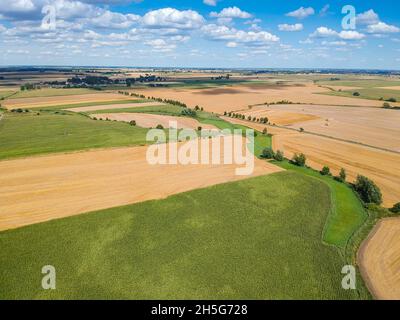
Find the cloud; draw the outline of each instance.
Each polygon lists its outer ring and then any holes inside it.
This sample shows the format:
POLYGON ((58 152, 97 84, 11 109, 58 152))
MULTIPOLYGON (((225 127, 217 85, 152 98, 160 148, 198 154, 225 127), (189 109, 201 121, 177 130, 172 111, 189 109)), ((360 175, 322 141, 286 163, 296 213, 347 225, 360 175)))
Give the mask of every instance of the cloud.
POLYGON ((145 44, 152 47, 154 51, 159 52, 169 52, 173 51, 176 47, 176 45, 174 44, 169 44, 163 39, 156 39, 152 40, 149 40, 145 42, 145 44))
POLYGON ((303 24, 297 23, 299 24, 291 24, 293 25, 287 24, 282 24, 278 25, 279 30, 282 31, 294 32, 298 31, 302 31, 303 29, 303 24))
POLYGON ((333 46, 346 46, 347 44, 347 42, 343 41, 324 41, 320 44, 324 45, 333 46))
POLYGON ((205 22, 204 18, 198 12, 191 10, 180 11, 176 9, 172 8, 164 8, 157 10, 151 11, 145 14, 141 20, 144 27, 153 28, 162 28, 185 29, 196 29, 201 27, 205 22))
POLYGON ((126 15, 109 11, 105 11, 98 16, 91 19, 90 22, 91 25, 102 28, 107 28, 126 29, 131 27, 132 25, 140 20, 140 16, 129 14, 126 15))
POLYGON ((365 35, 356 31, 351 30, 349 31, 344 31, 338 32, 332 29, 330 29, 326 27, 318 27, 315 32, 310 35, 310 37, 321 38, 333 37, 337 37, 344 40, 360 40, 366 37, 365 36, 365 35))
POLYGON ((225 45, 228 47, 231 48, 235 48, 239 45, 235 42, 229 42, 225 45))
POLYGON ((365 35, 356 31, 342 31, 338 34, 339 38, 346 40, 360 40, 366 37, 365 36, 365 35))
POLYGON ((1 23, 0 26, 0 33, 5 32, 7 30, 6 27, 4 27, 1 23))
POLYGON ((246 44, 250 46, 258 46, 279 41, 279 37, 276 36, 268 32, 264 31, 254 32, 256 31, 248 31, 238 30, 234 28, 230 28, 226 26, 222 26, 213 24, 203 26, 202 31, 205 36, 212 40, 225 41, 246 44))
POLYGON ((300 19, 304 19, 307 18, 307 17, 315 14, 315 10, 311 7, 306 8, 302 7, 300 7, 300 8, 294 11, 287 13, 286 16, 292 17, 300 19))
POLYGON ((338 33, 334 30, 330 29, 326 27, 318 27, 315 32, 310 35, 312 37, 321 38, 326 37, 330 37, 337 36, 338 33))
POLYGON ((206 5, 212 6, 216 6, 217 4, 217 0, 203 0, 203 3, 206 5))
POLYGON ((396 33, 400 32, 400 28, 397 27, 392 25, 389 25, 383 22, 378 22, 378 23, 370 25, 368 25, 367 30, 368 33, 375 34, 396 33))
POLYGON ((234 19, 232 18, 248 19, 252 17, 252 16, 250 13, 243 11, 239 8, 237 7, 228 7, 230 8, 225 8, 219 13, 215 12, 211 12, 210 15, 211 17, 222 18, 234 19))
POLYGON ((369 10, 364 12, 357 15, 356 20, 357 24, 364 25, 370 25, 379 23, 379 16, 374 12, 375 11, 371 9, 369 10))

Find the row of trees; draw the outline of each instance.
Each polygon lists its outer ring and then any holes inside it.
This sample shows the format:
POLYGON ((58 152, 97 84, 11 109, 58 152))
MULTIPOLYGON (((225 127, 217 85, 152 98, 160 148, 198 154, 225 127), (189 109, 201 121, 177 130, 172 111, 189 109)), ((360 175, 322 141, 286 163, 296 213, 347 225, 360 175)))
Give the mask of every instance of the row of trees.
MULTIPOLYGON (((364 176, 358 175, 357 179, 353 185, 353 189, 356 191, 360 198, 364 203, 382 205, 382 194, 380 189, 375 183, 375 182, 364 176)), ((261 157, 267 159, 274 159, 278 161, 283 161, 284 157, 283 152, 279 150, 275 153, 271 148, 265 148, 262 153, 261 157)), ((307 159, 303 153, 297 154, 297 152, 289 162, 300 167, 306 167, 306 163, 307 159)), ((342 168, 338 176, 334 177, 335 180, 346 184, 347 174, 346 170, 342 168)), ((331 170, 328 166, 324 166, 320 173, 321 175, 326 176, 332 176, 331 170)), ((394 213, 400 213, 400 203, 396 203, 390 210, 394 213)))
POLYGON ((250 116, 250 115, 246 117, 244 114, 224 111, 224 116, 228 116, 228 117, 251 121, 256 122, 263 124, 267 124, 269 123, 269 119, 267 117, 263 117, 259 118, 250 116))

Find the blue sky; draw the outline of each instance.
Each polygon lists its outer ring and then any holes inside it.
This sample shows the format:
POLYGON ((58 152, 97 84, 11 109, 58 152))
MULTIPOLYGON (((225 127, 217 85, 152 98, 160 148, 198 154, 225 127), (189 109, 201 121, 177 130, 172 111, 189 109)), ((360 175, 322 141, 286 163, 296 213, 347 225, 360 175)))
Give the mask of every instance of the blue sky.
POLYGON ((0 65, 69 65, 124 66, 191 67, 326 68, 400 69, 400 2, 391 0, 371 1, 311 0, 307 1, 293 0, 282 1, 270 0, 156 0, 0 0, 0 65), (342 8, 346 5, 354 6, 356 24, 349 29, 342 29, 342 8))

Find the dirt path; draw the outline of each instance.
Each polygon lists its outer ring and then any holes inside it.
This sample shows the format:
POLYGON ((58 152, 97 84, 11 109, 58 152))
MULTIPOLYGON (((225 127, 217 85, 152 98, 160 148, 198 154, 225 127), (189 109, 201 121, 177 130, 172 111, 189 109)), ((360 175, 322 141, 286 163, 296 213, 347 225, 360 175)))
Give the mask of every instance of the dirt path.
POLYGON ((400 218, 390 218, 379 221, 369 236, 362 245, 358 253, 358 261, 362 275, 370 291, 376 299, 383 300, 400 300, 400 218))
MULTIPOLYGON (((273 134, 273 146, 274 150, 280 150, 284 151, 286 157, 290 159, 295 153, 304 153, 307 157, 307 164, 315 169, 320 170, 325 166, 329 166, 333 174, 337 175, 342 167, 346 169, 349 181, 354 181, 359 174, 364 175, 375 181, 382 191, 384 200, 384 206, 389 207, 400 201, 400 154, 375 149, 364 146, 309 134, 296 132, 296 131, 268 126, 269 133, 273 134)), ((266 126, 261 124, 235 119, 223 117, 227 121, 234 123, 242 124, 260 131, 262 131, 266 126)))
MULTIPOLYGON (((146 153, 149 147, 132 147, 56 155, 33 157, 24 159, 0 161, 0 230, 4 230, 92 211, 140 202, 153 199, 160 199, 178 193, 222 183, 244 179, 252 176, 239 176, 235 174, 235 169, 243 166, 231 165, 150 165, 146 159, 146 153)), ((255 168, 252 177, 281 171, 283 170, 264 161, 255 159, 255 168)))

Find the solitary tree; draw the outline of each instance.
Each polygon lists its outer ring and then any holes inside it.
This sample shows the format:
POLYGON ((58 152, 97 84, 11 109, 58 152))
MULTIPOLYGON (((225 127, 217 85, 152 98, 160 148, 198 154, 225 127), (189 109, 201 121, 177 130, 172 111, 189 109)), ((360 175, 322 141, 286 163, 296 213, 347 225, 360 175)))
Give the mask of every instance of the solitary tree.
POLYGON ((132 126, 136 126, 136 121, 134 120, 132 120, 128 123, 132 126))
POLYGON ((343 167, 340 171, 339 178, 341 182, 345 182, 347 177, 347 174, 345 169, 343 167))
POLYGON ((400 212, 400 202, 396 204, 389 210, 392 212, 396 214, 399 214, 400 212))
POLYGON ((303 153, 299 154, 295 153, 291 161, 294 164, 298 166, 303 167, 306 165, 306 157, 303 153))
POLYGON ((273 159, 275 155, 272 149, 270 148, 264 148, 262 152, 261 157, 265 159, 273 159))
POLYGON ((279 150, 275 153, 274 158, 276 161, 280 161, 280 162, 284 160, 284 153, 280 150, 279 150))
POLYGON ((359 175, 354 186, 354 188, 359 195, 362 200, 366 203, 374 203, 380 205, 382 202, 382 194, 378 186, 371 180, 364 176, 360 175, 359 175))
POLYGON ((324 175, 324 176, 332 174, 330 172, 330 168, 328 166, 324 166, 320 173, 322 174, 320 175, 324 175))

